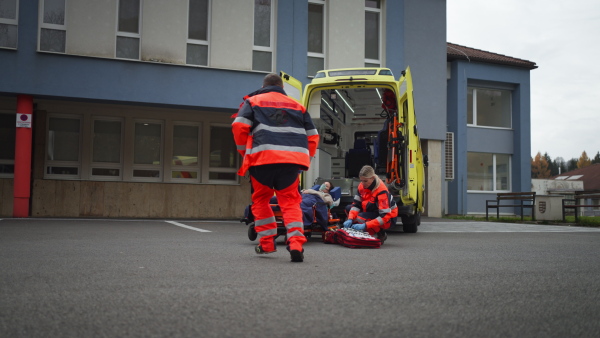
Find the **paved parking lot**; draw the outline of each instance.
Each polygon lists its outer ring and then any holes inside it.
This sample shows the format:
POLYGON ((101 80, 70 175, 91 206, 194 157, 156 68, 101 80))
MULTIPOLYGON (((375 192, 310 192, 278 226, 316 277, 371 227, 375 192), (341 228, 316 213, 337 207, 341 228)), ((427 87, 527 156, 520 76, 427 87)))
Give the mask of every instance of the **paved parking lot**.
POLYGON ((245 225, 234 221, 27 219, 3 219, 0 223, 0 337, 80 337, 84 336, 155 337, 300 337, 433 337, 533 337, 595 337, 600 335, 600 322, 596 319, 600 309, 600 230, 595 228, 452 221, 424 219, 417 235, 391 231, 387 243, 380 249, 350 249, 335 245, 327 245, 314 238, 307 242, 305 263, 290 263, 288 254, 280 243, 278 253, 258 256, 252 250, 256 243, 248 240, 245 225))

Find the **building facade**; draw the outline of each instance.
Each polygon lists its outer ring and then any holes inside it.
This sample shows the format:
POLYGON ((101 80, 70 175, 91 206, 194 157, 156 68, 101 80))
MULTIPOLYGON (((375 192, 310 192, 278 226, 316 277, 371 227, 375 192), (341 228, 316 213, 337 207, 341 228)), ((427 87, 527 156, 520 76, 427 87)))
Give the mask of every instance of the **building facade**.
POLYGON ((250 199, 249 179, 235 175, 240 161, 231 136, 230 122, 244 95, 257 89, 266 73, 284 71, 307 84, 318 69, 373 66, 388 67, 398 76, 409 65, 415 78, 419 125, 425 151, 429 156, 426 209, 430 216, 442 216, 443 174, 442 159, 446 128, 445 35, 445 2, 406 0, 248 0, 226 1, 204 0, 42 0, 38 1, 0 0, 0 217, 12 217, 17 209, 32 217, 140 217, 163 218, 239 218, 250 199), (16 118, 26 119, 17 127, 16 118))
POLYGON ((531 153, 530 149, 531 137, 530 71, 538 67, 533 62, 448 43, 448 136, 447 140, 446 175, 448 193, 447 200, 447 214, 485 214, 486 199, 495 199, 497 192, 524 192, 531 191, 531 153))

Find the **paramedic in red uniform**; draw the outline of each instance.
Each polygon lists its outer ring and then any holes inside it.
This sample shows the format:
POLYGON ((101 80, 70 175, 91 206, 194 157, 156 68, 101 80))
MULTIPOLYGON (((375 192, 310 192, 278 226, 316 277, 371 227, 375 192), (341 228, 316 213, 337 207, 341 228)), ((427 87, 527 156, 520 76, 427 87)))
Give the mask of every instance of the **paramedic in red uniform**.
POLYGON ((359 173, 359 179, 361 182, 358 187, 358 191, 352 204, 347 207, 348 211, 348 217, 344 224, 345 228, 353 227, 353 229, 365 231, 381 240, 382 244, 388 238, 385 229, 396 223, 398 212, 397 206, 385 184, 375 173, 374 169, 367 165, 362 167, 359 173))
POLYGON ((232 129, 237 149, 244 159, 238 174, 243 177, 249 171, 252 187, 252 210, 255 220, 255 229, 259 238, 259 243, 255 249, 258 254, 276 253, 275 239, 277 232, 276 220, 269 204, 270 199, 275 193, 282 212, 287 234, 287 247, 293 262, 303 262, 303 245, 306 241, 300 204, 302 200, 299 190, 299 171, 309 169, 311 158, 315 156, 319 140, 319 135, 305 107, 285 94, 281 77, 276 74, 268 74, 264 79, 262 88, 246 96, 232 124, 232 129))

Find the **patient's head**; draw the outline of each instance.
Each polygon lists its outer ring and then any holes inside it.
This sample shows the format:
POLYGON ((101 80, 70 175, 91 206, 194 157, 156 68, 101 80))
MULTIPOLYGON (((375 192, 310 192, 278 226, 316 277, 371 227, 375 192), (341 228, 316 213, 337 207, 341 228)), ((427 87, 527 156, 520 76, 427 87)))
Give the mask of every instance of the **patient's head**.
POLYGON ((319 190, 323 192, 328 193, 334 188, 334 186, 331 182, 327 181, 320 186, 319 190))

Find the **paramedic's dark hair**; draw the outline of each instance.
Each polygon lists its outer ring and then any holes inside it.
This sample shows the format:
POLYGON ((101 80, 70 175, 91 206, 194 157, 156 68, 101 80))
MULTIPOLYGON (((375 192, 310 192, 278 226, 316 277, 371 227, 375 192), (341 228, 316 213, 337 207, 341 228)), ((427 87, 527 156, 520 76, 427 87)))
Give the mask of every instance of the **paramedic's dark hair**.
POLYGON ((283 82, 281 78, 278 74, 272 73, 266 75, 263 81, 263 87, 272 86, 278 86, 283 88, 283 82))

